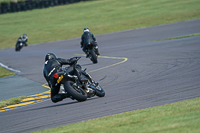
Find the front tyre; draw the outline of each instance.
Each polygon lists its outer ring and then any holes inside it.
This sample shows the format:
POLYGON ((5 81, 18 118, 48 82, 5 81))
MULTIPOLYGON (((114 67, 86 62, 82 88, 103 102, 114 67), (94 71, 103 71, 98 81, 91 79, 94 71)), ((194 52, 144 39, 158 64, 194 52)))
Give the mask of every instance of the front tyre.
POLYGON ((105 96, 105 92, 101 87, 99 84, 97 87, 96 85, 96 96, 100 97, 104 97, 105 96))
POLYGON ((81 88, 78 88, 73 81, 66 81, 64 85, 65 91, 75 99, 80 102, 83 101, 85 101, 87 99, 87 95, 85 91, 81 88))
POLYGON ((21 50, 20 45, 21 44, 17 43, 15 49, 15 51, 20 51, 21 50))

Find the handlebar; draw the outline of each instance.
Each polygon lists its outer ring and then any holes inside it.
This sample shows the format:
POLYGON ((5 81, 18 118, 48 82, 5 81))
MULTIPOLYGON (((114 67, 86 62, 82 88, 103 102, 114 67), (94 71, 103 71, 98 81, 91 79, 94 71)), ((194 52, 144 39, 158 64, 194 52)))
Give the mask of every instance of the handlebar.
POLYGON ((72 58, 76 58, 78 62, 78 60, 82 57, 81 56, 77 56, 72 58))
POLYGON ((71 63, 71 66, 75 66, 80 58, 82 57, 80 56, 77 56, 70 58, 74 61, 72 65, 71 63))

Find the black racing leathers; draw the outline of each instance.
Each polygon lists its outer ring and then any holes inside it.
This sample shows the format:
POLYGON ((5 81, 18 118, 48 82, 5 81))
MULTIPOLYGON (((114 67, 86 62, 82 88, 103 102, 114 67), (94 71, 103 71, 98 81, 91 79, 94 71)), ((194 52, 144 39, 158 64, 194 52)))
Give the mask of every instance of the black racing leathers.
POLYGON ((96 39, 92 33, 90 32, 85 32, 82 34, 81 41, 81 46, 84 47, 89 43, 89 42, 94 44, 96 40, 96 39))
POLYGON ((57 102, 63 100, 65 97, 66 99, 66 94, 58 94, 60 90, 60 84, 55 85, 56 81, 54 80, 53 75, 57 72, 62 71, 62 65, 69 65, 73 63, 70 59, 67 59, 58 58, 51 60, 47 60, 44 65, 43 74, 45 78, 48 83, 48 84, 51 89, 51 98, 52 102, 56 103, 57 102))
POLYGON ((21 42, 25 45, 23 46, 28 46, 27 41, 28 43, 28 37, 24 37, 23 36, 19 37, 16 43, 17 45, 17 43, 21 43, 21 42))
POLYGON ((96 39, 92 33, 90 32, 84 32, 81 38, 81 44, 80 42, 82 50, 86 53, 87 51, 87 44, 90 43, 96 46, 97 46, 96 39))

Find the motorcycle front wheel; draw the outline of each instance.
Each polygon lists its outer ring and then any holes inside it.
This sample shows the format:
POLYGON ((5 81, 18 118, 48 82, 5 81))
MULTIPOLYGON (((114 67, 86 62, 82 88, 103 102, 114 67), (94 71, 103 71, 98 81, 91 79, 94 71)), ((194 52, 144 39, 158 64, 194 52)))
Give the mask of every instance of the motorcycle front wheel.
POLYGON ((66 81, 64 85, 64 87, 65 91, 75 99, 80 102, 83 101, 85 101, 87 99, 87 95, 85 91, 81 88, 78 88, 76 84, 75 86, 75 82, 71 81, 66 81))
POLYGON ((101 87, 99 84, 97 87, 96 85, 96 96, 100 97, 104 97, 105 96, 105 92, 101 87))
POLYGON ((15 51, 20 51, 21 49, 19 42, 17 45, 16 43, 15 51))

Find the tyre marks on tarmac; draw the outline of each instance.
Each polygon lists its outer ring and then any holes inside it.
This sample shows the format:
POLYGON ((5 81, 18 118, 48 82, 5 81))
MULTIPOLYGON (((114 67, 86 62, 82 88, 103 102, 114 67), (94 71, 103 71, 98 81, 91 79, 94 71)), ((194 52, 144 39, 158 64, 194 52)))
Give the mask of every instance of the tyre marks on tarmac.
MULTIPOLYGON (((105 58, 114 59, 118 59, 123 60, 119 62, 114 64, 108 65, 104 67, 102 67, 98 69, 93 70, 88 72, 89 73, 97 71, 110 67, 123 63, 127 61, 129 59, 125 57, 116 57, 102 56, 97 56, 100 58, 105 58)), ((83 54, 75 54, 77 55, 86 56, 83 54)))

